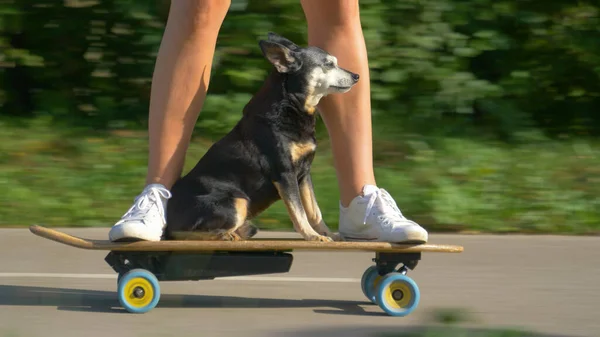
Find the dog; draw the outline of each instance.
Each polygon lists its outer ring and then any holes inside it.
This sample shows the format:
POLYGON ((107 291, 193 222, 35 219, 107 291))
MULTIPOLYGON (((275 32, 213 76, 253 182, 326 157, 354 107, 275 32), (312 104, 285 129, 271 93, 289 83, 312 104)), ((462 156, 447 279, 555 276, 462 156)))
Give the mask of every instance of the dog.
POLYGON ((273 66, 263 85, 243 109, 243 115, 230 132, 213 144, 190 172, 176 181, 171 190, 172 196, 167 205, 167 223, 163 239, 245 240, 254 236, 258 230, 250 221, 278 200, 283 201, 295 229, 305 240, 327 242, 334 241, 336 237, 325 223, 315 197, 310 170, 316 148, 315 126, 317 105, 322 98, 330 94, 346 93, 359 81, 359 75, 338 66, 336 57, 319 48, 311 46, 301 48, 291 41, 274 33, 268 33, 268 38, 258 43, 263 55, 273 66))

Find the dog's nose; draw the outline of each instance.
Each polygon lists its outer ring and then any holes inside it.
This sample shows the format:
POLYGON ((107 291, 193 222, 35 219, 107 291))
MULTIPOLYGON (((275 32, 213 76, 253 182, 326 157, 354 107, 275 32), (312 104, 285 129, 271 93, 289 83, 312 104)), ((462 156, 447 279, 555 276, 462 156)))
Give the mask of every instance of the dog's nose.
POLYGON ((354 82, 357 82, 359 79, 359 75, 357 74, 352 74, 352 80, 353 78, 354 82))

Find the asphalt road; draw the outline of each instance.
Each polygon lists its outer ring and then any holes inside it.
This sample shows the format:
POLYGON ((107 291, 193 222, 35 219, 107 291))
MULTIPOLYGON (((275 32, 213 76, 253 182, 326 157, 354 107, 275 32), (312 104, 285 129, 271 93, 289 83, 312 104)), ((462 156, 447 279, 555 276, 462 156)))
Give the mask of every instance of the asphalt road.
MULTIPOLYGON (((140 315, 126 313, 119 305, 116 295, 116 276, 103 259, 107 252, 79 250, 36 237, 26 229, 2 229, 0 233, 0 337, 107 336, 115 337, 204 336, 374 336, 377 331, 404 331, 429 325, 432 310, 454 308, 470 310, 475 320, 470 325, 485 327, 515 327, 528 329, 549 336, 600 336, 600 238, 536 236, 477 236, 431 235, 430 243, 461 244, 466 250, 460 254, 427 253, 416 269, 408 274, 420 285, 421 303, 413 314, 405 318, 388 317, 376 306, 366 302, 360 290, 360 276, 371 263, 372 254, 359 252, 294 252, 295 261, 290 273, 243 279, 222 279, 192 282, 163 282, 161 302, 151 312, 140 315)), ((94 238, 105 238, 108 229, 67 229, 72 234, 94 238)))

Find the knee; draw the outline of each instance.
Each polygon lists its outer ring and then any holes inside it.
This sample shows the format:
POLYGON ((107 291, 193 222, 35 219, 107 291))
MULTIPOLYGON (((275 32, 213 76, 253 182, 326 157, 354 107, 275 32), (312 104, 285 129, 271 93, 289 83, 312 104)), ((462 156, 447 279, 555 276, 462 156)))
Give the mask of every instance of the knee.
POLYGON ((176 0, 171 2, 171 6, 169 14, 169 19, 174 21, 178 24, 187 26, 190 30, 195 31, 206 29, 219 29, 229 9, 232 0, 176 0))
POLYGON ((317 26, 321 29, 348 28, 352 28, 360 25, 360 17, 358 0, 329 0, 325 1, 321 0, 303 0, 303 5, 308 25, 317 26))

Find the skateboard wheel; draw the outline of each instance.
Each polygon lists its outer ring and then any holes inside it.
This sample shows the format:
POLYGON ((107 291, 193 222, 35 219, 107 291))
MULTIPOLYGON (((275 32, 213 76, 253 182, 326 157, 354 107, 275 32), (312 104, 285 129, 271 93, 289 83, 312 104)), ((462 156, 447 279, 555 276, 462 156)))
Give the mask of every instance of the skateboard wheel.
POLYGON ((367 268, 363 275, 361 279, 361 286, 363 293, 367 299, 371 301, 372 303, 376 303, 375 296, 375 290, 382 277, 379 275, 378 270, 376 266, 372 266, 367 268))
POLYGON ((159 301, 160 297, 160 289, 158 281, 154 274, 144 269, 133 269, 121 275, 118 281, 118 296, 120 304, 129 312, 134 313, 144 313, 149 311, 155 307, 159 301))
POLYGON ((385 312, 389 315, 402 317, 408 315, 414 311, 418 305, 420 300, 420 292, 415 282, 407 276, 399 273, 394 272, 384 276, 377 287, 375 294, 376 302, 381 308, 385 312))
POLYGON ((369 298, 367 291, 367 284, 366 280, 369 278, 370 274, 377 270, 376 267, 377 266, 370 266, 370 267, 366 269, 362 276, 361 281, 361 289, 365 297, 369 298))

